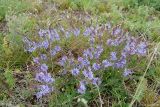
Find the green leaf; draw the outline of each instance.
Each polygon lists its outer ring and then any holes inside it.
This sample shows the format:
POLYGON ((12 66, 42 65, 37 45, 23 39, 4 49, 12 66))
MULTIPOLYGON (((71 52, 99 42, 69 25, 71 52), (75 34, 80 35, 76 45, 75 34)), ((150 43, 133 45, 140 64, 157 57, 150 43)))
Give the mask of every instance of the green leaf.
POLYGON ((9 86, 12 90, 15 85, 15 80, 13 76, 13 72, 10 70, 6 70, 4 74, 5 78, 6 78, 6 82, 9 86))

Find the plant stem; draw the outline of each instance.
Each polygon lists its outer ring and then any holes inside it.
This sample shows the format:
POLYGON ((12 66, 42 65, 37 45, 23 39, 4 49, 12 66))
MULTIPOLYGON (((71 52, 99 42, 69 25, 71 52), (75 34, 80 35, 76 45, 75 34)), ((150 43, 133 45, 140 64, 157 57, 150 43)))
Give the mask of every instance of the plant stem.
POLYGON ((158 49, 160 42, 156 45, 156 46, 150 60, 144 73, 139 83, 135 93, 131 102, 129 106, 130 107, 132 107, 134 103, 136 100, 134 97, 136 96, 140 88, 142 83, 144 80, 144 78, 146 74, 148 69, 149 69, 150 65, 153 60, 154 56, 156 53, 158 49))

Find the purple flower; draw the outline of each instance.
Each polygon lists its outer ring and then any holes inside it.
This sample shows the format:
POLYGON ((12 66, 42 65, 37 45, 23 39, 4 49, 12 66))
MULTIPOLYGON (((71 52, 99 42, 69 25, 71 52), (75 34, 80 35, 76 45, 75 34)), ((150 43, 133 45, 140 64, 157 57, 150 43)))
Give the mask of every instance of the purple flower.
POLYGON ((74 75, 74 76, 78 75, 80 71, 78 70, 80 69, 75 68, 71 70, 72 75, 74 75))
POLYGON ((47 94, 51 92, 52 90, 53 92, 53 88, 48 86, 49 85, 42 85, 38 86, 39 93, 38 91, 36 95, 36 96, 38 99, 47 94))
POLYGON ((126 53, 127 54, 124 49, 121 53, 121 58, 126 58, 127 57, 126 53))
POLYGON ((63 56, 59 62, 60 65, 64 67, 68 59, 68 57, 67 56, 63 56))
POLYGON ((51 56, 55 56, 57 53, 57 52, 61 51, 61 47, 59 46, 55 46, 55 48, 54 49, 50 51, 51 55, 51 56))
POLYGON ((106 59, 107 60, 103 60, 102 63, 105 68, 106 68, 113 65, 113 64, 106 59))
POLYGON ((107 44, 113 46, 113 45, 117 46, 117 42, 115 45, 114 40, 110 39, 108 39, 107 42, 107 44))
POLYGON ((117 40, 108 39, 107 41, 107 45, 114 46, 118 46, 120 44, 118 40, 116 39, 117 40))
POLYGON ((101 83, 101 79, 99 78, 93 78, 92 80, 92 84, 95 85, 100 85, 101 83))
POLYGON ((88 66, 90 63, 91 62, 87 59, 84 59, 82 63, 84 66, 88 66))
POLYGON ((40 57, 42 60, 46 60, 47 59, 47 55, 45 54, 41 54, 40 57))
POLYGON ((86 89, 85 85, 86 85, 85 81, 80 81, 80 84, 78 89, 78 93, 83 94, 85 93, 86 89))
POLYGON ((126 58, 122 57, 121 57, 119 61, 115 63, 115 67, 118 68, 123 68, 126 64, 126 58))
POLYGON ((82 57, 78 57, 78 61, 79 65, 78 63, 79 69, 83 69, 85 64, 83 63, 84 59, 82 57))
POLYGON ((55 46, 55 49, 53 49, 57 52, 61 51, 61 47, 59 46, 55 46))
POLYGON ((35 47, 38 48, 44 48, 44 45, 43 47, 42 42, 38 42, 40 43, 36 43, 35 47))
POLYGON ((46 73, 40 72, 41 73, 37 73, 35 79, 40 82, 51 83, 53 83, 55 80, 51 77, 50 73, 46 73))
POLYGON ((91 46, 89 49, 92 53, 95 51, 96 51, 94 47, 91 46))
POLYGON ((130 69, 125 69, 124 73, 123 71, 123 76, 125 76, 125 77, 133 73, 130 69))
POLYGON ((81 30, 76 28, 73 32, 75 36, 79 36, 80 32, 80 31, 81 30))
POLYGON ((128 40, 126 46, 124 48, 125 52, 126 52, 131 55, 137 54, 136 53, 136 39, 132 38, 128 38, 128 40))
POLYGON ((98 59, 103 51, 103 47, 100 45, 99 44, 96 48, 96 50, 94 52, 94 58, 97 59, 98 59))
POLYGON ((136 52, 138 55, 142 55, 142 56, 146 55, 147 49, 146 51, 147 46, 145 42, 141 42, 137 45, 136 52))
POLYGON ((89 39, 90 44, 93 45, 95 41, 95 38, 91 36, 89 39))
POLYGON ((39 62, 39 58, 37 57, 36 57, 34 59, 33 57, 33 62, 37 64, 41 63, 39 62))
POLYGON ((82 57, 78 57, 78 62, 80 63, 81 67, 87 66, 90 65, 90 61, 87 59, 83 59, 82 57))
POLYGON ((83 60, 83 58, 82 57, 78 57, 78 62, 82 62, 83 60))
POLYGON ((81 64, 77 64, 77 68, 80 70, 81 70, 85 67, 81 64))
POLYGON ((87 58, 90 57, 88 58, 93 59, 93 55, 91 51, 88 49, 86 50, 84 50, 83 55, 86 59, 87 58))
POLYGON ((53 35, 54 35, 53 30, 48 30, 48 37, 51 42, 55 39, 53 35))
POLYGON ((103 47, 100 45, 97 46, 97 52, 98 50, 100 54, 101 53, 103 52, 103 47))
POLYGON ((47 72, 48 68, 49 67, 45 64, 43 64, 40 66, 40 70, 44 72, 47 72))
POLYGON ((100 65, 101 64, 93 63, 92 68, 97 71, 98 70, 101 68, 100 65))
POLYGON ((56 49, 54 49, 50 51, 51 56, 54 56, 58 53, 54 50, 56 49))
POLYGON ((83 34, 85 36, 89 36, 90 35, 92 31, 91 28, 87 27, 83 34))
POLYGON ((83 74, 84 76, 90 80, 92 80, 94 76, 93 77, 93 72, 89 71, 88 71, 84 69, 83 74))
POLYGON ((94 58, 97 59, 99 58, 101 54, 97 51, 94 53, 94 58))
POLYGON ((90 51, 88 49, 83 51, 83 56, 87 58, 90 53, 90 51))
POLYGON ((45 30, 40 29, 38 33, 40 37, 42 37, 46 36, 47 31, 45 30))
POLYGON ((49 44, 48 40, 46 40, 42 42, 41 46, 45 48, 46 50, 49 46, 49 44))
POLYGON ((113 30, 112 35, 115 35, 116 36, 121 33, 121 29, 119 28, 117 28, 113 30))
POLYGON ((111 58, 110 59, 114 61, 117 60, 116 54, 118 53, 115 52, 111 52, 110 56, 111 58))
POLYGON ((33 52, 36 50, 36 47, 32 47, 30 48, 26 51, 33 52))

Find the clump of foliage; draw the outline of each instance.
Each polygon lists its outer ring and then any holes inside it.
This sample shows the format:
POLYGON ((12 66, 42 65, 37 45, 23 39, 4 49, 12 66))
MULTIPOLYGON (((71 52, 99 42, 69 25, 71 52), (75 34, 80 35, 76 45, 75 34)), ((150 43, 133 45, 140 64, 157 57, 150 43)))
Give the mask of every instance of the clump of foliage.
POLYGON ((16 15, 17 14, 21 12, 23 12, 32 8, 29 6, 31 6, 29 2, 22 1, 18 0, 1 0, 0 3, 1 4, 0 9, 1 10, 0 13, 0 20, 4 19, 6 14, 7 14, 11 11, 14 11, 16 15))
MULTIPOLYGON (((35 87, 39 88, 36 95, 38 99, 49 93, 53 91, 60 90, 58 89, 63 83, 54 82, 58 80, 58 81, 67 76, 71 78, 73 77, 72 81, 76 81, 71 85, 75 85, 79 84, 77 91, 81 94, 85 94, 87 87, 90 89, 98 89, 99 93, 99 86, 103 80, 102 78, 106 70, 106 73, 109 67, 112 73, 118 70, 124 70, 123 75, 126 77, 134 72, 134 70, 131 63, 131 66, 128 61, 131 60, 130 55, 138 59, 142 56, 145 56, 147 53, 147 43, 142 41, 138 38, 132 37, 128 32, 124 32, 121 27, 118 26, 114 28, 112 28, 110 23, 104 25, 98 26, 82 27, 86 29, 74 28, 65 30, 62 26, 57 29, 39 30, 39 37, 33 38, 35 40, 33 41, 27 38, 24 38, 24 42, 26 43, 26 51, 35 53, 35 55, 39 55, 33 58, 34 65, 36 70, 35 75, 35 80, 42 84, 35 87), (70 50, 65 51, 65 46, 63 46, 62 42, 69 41, 67 40, 74 37, 74 41, 77 41, 76 37, 77 38, 81 39, 84 38, 90 43, 83 49, 81 47, 81 43, 78 50, 70 50), (52 72, 58 72, 54 70, 54 65, 60 66, 59 72, 60 70, 59 75, 53 79, 50 73, 46 71, 53 70, 52 72), (75 53, 80 49, 81 53, 75 53), (56 44, 62 44, 61 46, 56 44), (55 84, 53 88, 53 83, 55 84), (112 50, 109 48, 113 48, 112 50), (130 67, 131 69, 127 68, 130 67), (138 55, 138 57, 135 56, 138 55)), ((101 105, 103 104, 100 94, 99 96, 101 105)), ((58 94, 60 93, 55 93, 58 94)))

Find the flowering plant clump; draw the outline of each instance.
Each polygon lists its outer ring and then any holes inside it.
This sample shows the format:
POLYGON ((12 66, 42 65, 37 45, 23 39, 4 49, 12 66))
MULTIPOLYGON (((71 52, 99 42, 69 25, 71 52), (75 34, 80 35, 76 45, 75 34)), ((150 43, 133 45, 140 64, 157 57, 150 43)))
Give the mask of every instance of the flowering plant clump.
POLYGON ((37 99, 53 91, 56 87, 53 88, 53 84, 55 80, 51 74, 47 72, 50 67, 46 65, 59 53, 63 53, 64 49, 58 43, 62 40, 66 39, 73 37, 78 38, 79 36, 83 36, 88 40, 89 46, 82 51, 82 53, 75 57, 71 50, 68 50, 67 54, 62 54, 60 58, 58 58, 58 63, 61 67, 61 71, 63 71, 63 75, 59 78, 63 78, 66 74, 70 74, 75 77, 79 81, 79 85, 77 90, 79 94, 84 94, 87 89, 86 85, 91 84, 96 86, 100 85, 103 80, 101 80, 102 75, 103 76, 105 69, 110 68, 123 70, 123 76, 127 76, 135 72, 133 69, 128 68, 128 58, 134 55, 141 56, 145 56, 147 53, 147 42, 143 41, 139 38, 131 36, 129 32, 125 32, 122 28, 118 26, 114 28, 112 28, 110 23, 108 23, 103 25, 94 27, 95 26, 86 27, 83 29, 75 28, 70 30, 66 30, 62 27, 59 29, 40 30, 39 33, 38 40, 32 41, 28 38, 24 38, 24 42, 27 46, 25 50, 31 52, 35 52, 39 53, 39 57, 33 57, 33 61, 38 69, 36 72, 35 79, 38 82, 42 84, 36 87, 38 87, 37 99), (109 53, 108 56, 104 53, 109 53), (112 48, 115 51, 111 51, 112 48))

